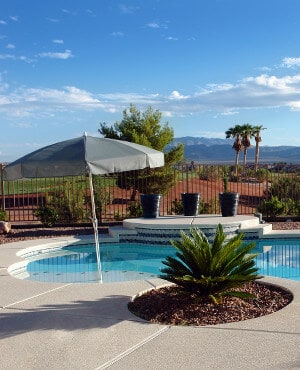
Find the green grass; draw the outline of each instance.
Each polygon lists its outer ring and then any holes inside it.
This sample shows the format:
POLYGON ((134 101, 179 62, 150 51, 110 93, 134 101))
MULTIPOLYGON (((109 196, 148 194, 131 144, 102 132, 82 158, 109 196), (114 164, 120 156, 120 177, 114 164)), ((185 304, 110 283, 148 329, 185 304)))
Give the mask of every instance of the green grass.
MULTIPOLYGON (((4 181, 4 195, 33 194, 41 193, 56 192, 62 190, 67 183, 73 186, 74 190, 78 189, 89 190, 89 180, 87 176, 78 176, 70 177, 52 178, 26 179, 19 180, 13 181, 4 181)), ((110 177, 96 176, 94 180, 97 187, 102 187, 115 186, 116 182, 115 177, 110 177)), ((0 190, 0 195, 2 195, 2 186, 0 190)))

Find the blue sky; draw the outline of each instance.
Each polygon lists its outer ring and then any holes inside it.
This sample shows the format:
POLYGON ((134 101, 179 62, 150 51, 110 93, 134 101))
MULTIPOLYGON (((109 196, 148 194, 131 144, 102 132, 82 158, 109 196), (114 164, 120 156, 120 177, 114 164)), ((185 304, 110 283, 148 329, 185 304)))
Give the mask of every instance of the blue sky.
POLYGON ((262 134, 263 145, 300 145, 300 0, 135 0, 130 1, 106 0, 25 0, 0 0, 0 162, 13 160, 40 147, 87 133, 98 136, 99 121, 111 124, 122 119, 122 111, 133 103, 142 111, 150 106, 163 112, 162 123, 167 122, 174 129, 175 137, 188 136, 225 138, 225 130, 237 124, 249 123, 266 127, 262 134))

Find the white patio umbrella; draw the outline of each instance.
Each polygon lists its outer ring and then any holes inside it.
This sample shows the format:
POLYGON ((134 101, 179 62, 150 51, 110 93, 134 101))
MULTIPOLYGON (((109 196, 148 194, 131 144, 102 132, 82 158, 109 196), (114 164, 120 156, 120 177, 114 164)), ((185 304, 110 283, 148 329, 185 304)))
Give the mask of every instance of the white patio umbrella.
POLYGON ((164 165, 164 153, 148 147, 125 141, 103 138, 92 137, 85 134, 81 137, 60 142, 42 148, 28 154, 6 166, 3 171, 3 180, 15 180, 23 178, 40 178, 51 177, 89 175, 89 181, 91 197, 92 211, 92 220, 94 232, 97 256, 98 269, 101 274, 101 282, 102 278, 98 233, 98 222, 96 214, 92 176, 93 174, 97 175, 149 168, 160 167, 164 165))

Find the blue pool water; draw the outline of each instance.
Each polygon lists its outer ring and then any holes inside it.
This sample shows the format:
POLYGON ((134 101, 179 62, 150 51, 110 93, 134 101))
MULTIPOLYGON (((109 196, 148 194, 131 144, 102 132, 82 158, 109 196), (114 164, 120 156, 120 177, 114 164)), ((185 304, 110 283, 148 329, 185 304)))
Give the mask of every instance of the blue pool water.
MULTIPOLYGON (((175 249, 171 246, 165 246, 157 245, 120 243, 122 244, 105 244, 101 245, 101 276, 97 266, 97 260, 94 245, 68 246, 41 258, 29 261, 26 267, 26 279, 47 282, 100 282, 109 282, 152 279, 156 277, 160 274, 160 269, 164 266, 161 261, 168 255, 175 255, 175 249)), ((300 281, 300 240, 274 240, 270 239, 257 242, 256 249, 260 253, 256 259, 256 263, 260 274, 285 278, 300 281)))
POLYGON ((53 254, 46 258, 39 259, 28 263, 26 268, 29 275, 26 279, 48 282, 96 282, 101 281, 108 282, 153 279, 160 273, 160 269, 163 265, 161 261, 168 255, 175 255, 175 249, 171 246, 167 246, 143 244, 120 243, 118 244, 110 243, 101 245, 100 250, 101 258, 101 269, 102 275, 99 274, 95 249, 95 245, 68 246, 53 254))
POLYGON ((287 240, 289 239, 281 240, 274 240, 270 239, 268 240, 264 240, 257 242, 257 251, 260 252, 256 259, 256 265, 259 269, 259 273, 263 275, 279 277, 300 281, 300 240, 287 240))

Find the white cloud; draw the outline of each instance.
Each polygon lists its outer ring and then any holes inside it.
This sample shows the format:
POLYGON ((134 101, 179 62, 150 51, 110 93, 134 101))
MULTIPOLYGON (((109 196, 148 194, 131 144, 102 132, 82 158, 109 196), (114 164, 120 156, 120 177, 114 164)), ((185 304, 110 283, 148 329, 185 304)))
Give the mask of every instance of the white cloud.
POLYGON ((33 63, 37 60, 28 57, 26 56, 22 56, 18 57, 18 59, 27 63, 33 63))
POLYGON ((74 86, 67 86, 61 89, 20 88, 9 92, 9 86, 2 84, 0 91, 0 112, 5 115, 19 117, 51 115, 60 111, 89 111, 120 112, 131 103, 138 105, 143 109, 150 105, 162 111, 166 117, 177 116, 187 116, 203 112, 214 112, 214 115, 232 116, 244 109, 254 108, 258 109, 263 108, 283 107, 295 111, 300 111, 300 75, 278 77, 264 74, 256 76, 250 76, 233 84, 223 83, 206 85, 201 90, 185 95, 176 90, 164 95, 155 93, 151 94, 143 94, 131 92, 125 93, 92 93, 74 86))
POLYGON ((85 10, 86 14, 87 14, 92 17, 95 17, 96 15, 93 10, 89 9, 87 9, 85 10))
POLYGON ((27 57, 25 56, 17 56, 13 54, 0 54, 0 60, 18 60, 23 61, 27 63, 32 63, 36 60, 27 57))
POLYGON ((226 116, 230 116, 238 114, 238 112, 233 110, 228 109, 221 113, 221 115, 226 116))
POLYGON ((54 43, 57 44, 64 44, 64 41, 61 39, 55 39, 51 41, 54 43))
POLYGON ((10 59, 15 60, 16 58, 14 55, 10 54, 0 54, 0 61, 1 59, 3 60, 10 59))
MULTIPOLYGON (((269 76, 264 74, 259 76, 246 78, 244 81, 247 85, 252 86, 256 86, 257 90, 259 88, 266 89, 269 91, 274 89, 281 94, 284 94, 296 92, 295 87, 299 88, 300 82, 300 75, 290 76, 285 76, 279 78, 275 76, 269 76)), ((264 90, 259 90, 262 92, 264 90)))
POLYGON ((65 87, 67 94, 68 92, 68 96, 67 98, 69 102, 73 103, 84 104, 82 105, 89 104, 93 105, 95 104, 96 106, 101 102, 97 99, 92 97, 92 94, 84 90, 82 90, 73 86, 67 86, 65 87))
POLYGON ((233 84, 223 83, 221 84, 207 84, 205 89, 202 90, 205 92, 211 93, 209 92, 213 91, 225 91, 229 90, 233 88, 233 84))
POLYGON ((292 111, 300 111, 300 100, 296 101, 291 101, 287 103, 287 107, 288 106, 290 107, 292 111))
POLYGON ((90 93, 84 90, 79 89, 73 86, 67 86, 62 90, 54 89, 20 88, 12 92, 0 95, 0 112, 4 113, 8 116, 17 117, 28 117, 33 115, 48 116, 54 112, 62 111, 97 110, 109 111, 111 112, 115 110, 115 106, 110 103, 101 101, 99 98, 95 97, 90 93))
POLYGON ((177 91, 176 90, 172 92, 169 97, 172 100, 179 100, 186 99, 189 97, 187 96, 182 95, 177 91))
POLYGON ((262 67, 255 68, 258 70, 264 72, 270 72, 272 69, 270 67, 264 66, 262 67))
POLYGON ((76 14, 71 11, 67 9, 62 9, 62 12, 66 14, 76 14))
POLYGON ((170 22, 166 21, 161 21, 163 22, 157 21, 151 21, 153 22, 148 22, 146 25, 147 28, 158 29, 164 29, 164 30, 168 29, 168 23, 170 22))
MULTIPOLYGON (((2 93, 6 92, 9 88, 9 84, 5 82, 3 76, 6 72, 2 72, 4 73, 0 73, 0 94, 2 91, 2 93)), ((0 95, 0 100, 1 102, 1 98, 5 98, 5 97, 0 95)))
POLYGON ((159 24, 155 22, 150 22, 152 23, 148 23, 147 26, 147 27, 152 28, 160 28, 159 24))
POLYGON ((210 138, 222 138, 223 140, 224 136, 224 132, 222 131, 223 132, 215 131, 201 131, 197 132, 195 136, 205 137, 210 138))
POLYGON ((9 18, 13 21, 17 22, 19 19, 19 17, 17 16, 10 16, 9 18))
POLYGON ((34 126, 30 123, 26 123, 25 122, 21 123, 15 123, 13 126, 17 128, 24 129, 29 129, 33 127, 34 126))
POLYGON ((6 21, 2 20, 0 20, 0 25, 6 25, 8 23, 6 21))
POLYGON ((15 45, 13 44, 7 44, 6 47, 8 49, 15 49, 15 45))
POLYGON ((125 4, 121 4, 120 3, 119 8, 121 12, 121 13, 126 14, 132 14, 136 12, 139 8, 140 7, 130 6, 125 4))
POLYGON ((116 32, 112 32, 111 35, 115 37, 123 37, 124 35, 124 33, 119 31, 114 31, 116 32))
POLYGON ((47 52, 39 53, 38 55, 42 58, 60 59, 61 59, 65 60, 70 58, 74 56, 71 51, 71 50, 68 50, 68 49, 63 52, 47 52))
POLYGON ((292 67, 299 67, 300 65, 300 57, 287 57, 283 59, 282 64, 283 67, 291 68, 292 67))
POLYGON ((174 41, 178 41, 178 38, 170 36, 169 36, 165 38, 167 39, 165 40, 174 41))
POLYGON ((59 19, 55 18, 47 18, 48 21, 54 23, 59 23, 60 22, 59 19))

